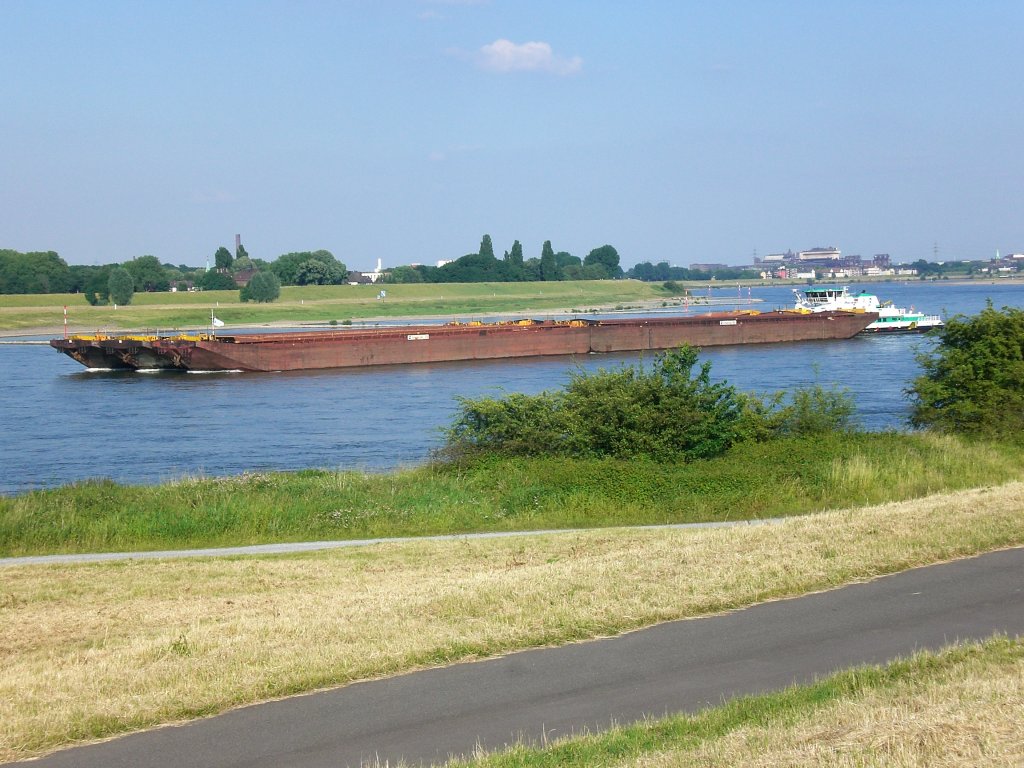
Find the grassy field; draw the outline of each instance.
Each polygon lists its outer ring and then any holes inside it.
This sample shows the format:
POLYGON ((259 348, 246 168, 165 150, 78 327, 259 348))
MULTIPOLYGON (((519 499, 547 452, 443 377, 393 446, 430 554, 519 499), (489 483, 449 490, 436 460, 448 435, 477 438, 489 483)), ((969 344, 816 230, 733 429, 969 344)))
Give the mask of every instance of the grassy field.
POLYGON ((0 761, 27 758, 60 746, 224 710, 232 706, 398 672, 527 648, 609 635, 668 620, 709 614, 774 598, 801 594, 920 565, 1024 543, 1024 482, 938 495, 919 500, 791 518, 779 524, 722 529, 607 530, 509 539, 413 542, 291 556, 3 567, 0 614, 0 761))
POLYGON ((69 552, 114 551, 236 545, 288 541, 406 536, 459 532, 526 530, 746 519, 793 515, 817 510, 913 498, 941 491, 1020 479, 1024 449, 923 434, 882 433, 820 437, 741 445, 719 458, 687 464, 667 464, 644 461, 549 459, 498 460, 466 467, 436 465, 385 474, 312 471, 187 480, 155 486, 124 486, 100 480, 0 499, 0 556, 69 552))
POLYGON ((209 324, 211 308, 223 322, 234 325, 279 322, 322 322, 423 315, 470 316, 495 312, 526 313, 533 311, 579 310, 657 300, 667 300, 671 297, 659 285, 630 280, 535 283, 426 284, 283 287, 280 300, 269 304, 240 303, 237 291, 137 293, 128 307, 91 307, 77 294, 0 295, 0 331, 63 326, 63 306, 69 306, 69 324, 79 331, 149 328, 200 328, 209 324), (382 287, 388 292, 385 301, 376 298, 382 287))
POLYGON ((521 748, 473 761, 448 764, 453 768, 590 768, 612 766, 619 768, 705 768, 709 766, 770 766, 848 768, 855 766, 890 766, 904 768, 1016 767, 1024 764, 1024 641, 999 638, 983 643, 951 648, 937 654, 925 653, 881 667, 869 667, 841 673, 812 685, 795 687, 780 693, 743 698, 692 716, 679 716, 561 742, 542 750, 521 748))

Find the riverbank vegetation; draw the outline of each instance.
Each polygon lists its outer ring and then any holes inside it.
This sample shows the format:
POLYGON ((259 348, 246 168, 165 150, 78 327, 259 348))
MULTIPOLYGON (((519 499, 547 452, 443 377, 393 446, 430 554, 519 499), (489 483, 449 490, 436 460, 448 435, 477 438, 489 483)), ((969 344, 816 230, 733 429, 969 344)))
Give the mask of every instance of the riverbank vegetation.
POLYGON ((27 758, 60 746, 221 711, 238 705, 418 668, 614 634, 664 621, 709 614, 995 549, 1024 544, 1024 484, 1017 482, 991 488, 940 494, 909 501, 805 515, 772 524, 705 529, 615 529, 494 539, 413 541, 289 556, 107 562, 3 567, 3 589, 0 593, 0 761, 27 758))
POLYGON ((624 768, 694 768, 710 766, 786 766, 802 768, 893 765, 903 768, 935 768, 939 766, 1018 766, 1024 761, 1024 743, 1018 735, 1024 712, 1024 641, 997 637, 989 641, 948 648, 938 653, 923 653, 879 667, 867 667, 845 671, 810 685, 795 686, 777 693, 743 697, 699 713, 656 720, 592 735, 565 739, 543 748, 518 747, 479 760, 450 762, 448 768, 590 768, 597 765, 624 768))
POLYGON ((291 541, 698 522, 755 519, 805 514, 817 510, 910 499, 941 491, 1001 483, 1021 477, 1024 448, 928 434, 833 434, 739 443, 718 457, 691 462, 638 459, 543 457, 494 457, 466 463, 436 464, 383 474, 313 470, 290 473, 261 473, 222 478, 193 478, 151 486, 127 486, 100 479, 0 499, 0 555, 142 550, 251 544, 291 541))

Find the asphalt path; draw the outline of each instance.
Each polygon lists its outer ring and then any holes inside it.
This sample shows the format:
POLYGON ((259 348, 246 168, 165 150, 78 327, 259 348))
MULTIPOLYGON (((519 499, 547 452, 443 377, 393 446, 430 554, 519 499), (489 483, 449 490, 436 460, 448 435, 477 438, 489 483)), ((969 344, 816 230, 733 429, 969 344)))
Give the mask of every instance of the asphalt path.
POLYGON ((1024 636, 1024 547, 918 569, 809 596, 771 602, 718 616, 667 623, 616 637, 555 648, 526 651, 483 662, 460 664, 237 709, 222 715, 179 726, 161 728, 97 744, 65 750, 31 764, 40 768, 178 768, 182 766, 270 768, 338 768, 404 760, 413 764, 442 762, 450 755, 470 754, 478 744, 489 751, 517 740, 536 741, 677 712, 691 712, 738 695, 774 690, 859 664, 882 663, 920 649, 938 649, 953 642, 990 637, 993 633, 1024 636))

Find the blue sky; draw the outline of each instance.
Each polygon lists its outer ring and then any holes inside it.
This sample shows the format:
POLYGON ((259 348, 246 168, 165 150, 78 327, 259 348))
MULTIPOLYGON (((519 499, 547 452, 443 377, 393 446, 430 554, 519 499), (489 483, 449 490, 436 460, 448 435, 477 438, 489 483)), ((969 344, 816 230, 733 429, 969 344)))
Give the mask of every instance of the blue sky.
POLYGON ((519 238, 527 256, 539 256, 543 240, 579 256, 604 243, 615 245, 627 266, 640 261, 749 263, 753 255, 829 245, 866 256, 885 251, 902 260, 978 258, 1024 249, 1024 83, 1020 63, 1024 2, 589 2, 378 0, 340 2, 63 2, 4 0, 0 5, 0 248, 58 251, 69 263, 108 263, 151 253, 163 261, 200 265, 238 232, 251 255, 271 259, 287 251, 326 248, 352 268, 434 261, 474 251, 488 232, 499 255, 519 238))

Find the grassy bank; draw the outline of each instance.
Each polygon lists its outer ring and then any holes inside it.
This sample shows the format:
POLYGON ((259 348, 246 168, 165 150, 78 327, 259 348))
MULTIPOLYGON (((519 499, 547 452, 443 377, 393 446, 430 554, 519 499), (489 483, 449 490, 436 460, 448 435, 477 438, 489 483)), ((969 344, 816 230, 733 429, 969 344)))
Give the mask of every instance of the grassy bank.
POLYGON ((1024 718, 1024 641, 1001 638, 936 653, 925 653, 881 667, 869 667, 841 673, 812 685, 795 687, 780 693, 743 698, 692 716, 674 717, 587 737, 567 740, 542 750, 521 748, 480 760, 449 764, 466 768, 518 768, 615 766, 619 768, 682 768, 704 766, 773 766, 810 767, 889 766, 932 768, 944 766, 1018 766, 1024 763, 1024 742, 1019 725, 1024 718))
POLYGON ((466 467, 430 466, 378 475, 353 472, 309 471, 188 480, 154 486, 122 486, 109 481, 92 481, 0 499, 0 556, 73 552, 114 551, 236 545, 288 541, 425 535, 443 533, 674 523, 759 518, 801 514, 817 510, 913 498, 940 491, 1002 482, 1020 477, 1024 449, 981 443, 967 443, 951 437, 886 433, 796 439, 738 446, 719 458, 684 465, 643 461, 551 459, 506 459, 466 467))
POLYGON ((80 294, 0 295, 0 331, 62 326, 64 305, 69 306, 69 322, 73 327, 87 330, 141 328, 194 328, 209 325, 210 309, 215 308, 218 318, 231 325, 279 322, 343 321, 379 317, 400 317, 434 315, 467 316, 498 312, 526 314, 533 310, 581 310, 670 298, 660 285, 631 280, 534 283, 425 284, 374 286, 317 286, 283 287, 280 300, 267 304, 240 303, 237 291, 137 293, 128 307, 91 307, 80 294), (384 302, 377 298, 382 286, 388 293, 384 302))
POLYGON ((0 603, 0 761, 32 756, 57 746, 220 711, 231 706, 421 667, 617 633, 667 620, 702 615, 780 597, 801 594, 920 565, 1024 543, 1024 482, 995 488, 960 492, 881 506, 803 516, 772 525, 719 529, 612 530, 492 540, 415 542, 293 556, 4 567, 0 603))

